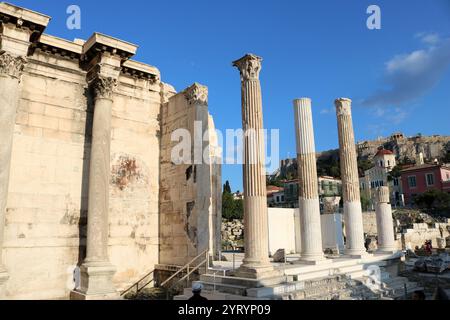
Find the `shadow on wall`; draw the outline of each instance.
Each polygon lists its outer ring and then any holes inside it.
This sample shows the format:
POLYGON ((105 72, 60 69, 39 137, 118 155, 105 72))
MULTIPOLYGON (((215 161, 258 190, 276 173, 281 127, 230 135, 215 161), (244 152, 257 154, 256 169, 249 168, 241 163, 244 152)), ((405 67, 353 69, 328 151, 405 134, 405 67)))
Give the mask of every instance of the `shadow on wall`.
MULTIPOLYGON (((83 157, 82 180, 80 213, 79 226, 79 240, 78 261, 77 266, 80 267, 86 256, 86 246, 87 224, 88 200, 89 186, 90 154, 91 150, 93 115, 93 108, 94 104, 93 100, 93 96, 88 88, 86 88, 84 94, 87 100, 86 118, 85 127, 84 153, 83 157)), ((77 268, 73 271, 76 272, 77 268)))

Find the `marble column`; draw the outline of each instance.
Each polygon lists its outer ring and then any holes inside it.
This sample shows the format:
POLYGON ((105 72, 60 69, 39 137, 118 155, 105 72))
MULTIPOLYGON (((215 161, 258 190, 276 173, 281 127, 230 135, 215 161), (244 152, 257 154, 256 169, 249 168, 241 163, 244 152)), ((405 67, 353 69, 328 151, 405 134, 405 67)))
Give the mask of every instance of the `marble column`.
POLYGON ((5 284, 9 277, 7 271, 2 262, 2 256, 4 233, 6 208, 8 193, 8 189, 10 172, 11 156, 15 121, 20 95, 20 79, 22 71, 26 62, 25 58, 4 52, 0 52, 0 297, 4 296, 5 284))
POLYGON ((311 101, 308 97, 294 100, 294 112, 296 135, 296 141, 298 165, 299 193, 300 229, 301 241, 301 255, 300 262, 317 263, 321 261, 327 261, 324 256, 322 246, 321 224, 316 161, 315 143, 311 107, 311 101))
POLYGON ((376 191, 376 219, 377 223, 378 243, 378 252, 383 253, 393 253, 398 251, 395 244, 394 233, 392 210, 390 203, 389 187, 379 187, 376 191))
POLYGON ((346 232, 346 245, 345 254, 356 257, 360 257, 367 254, 364 244, 364 236, 359 184, 359 178, 354 134, 351 110, 351 100, 346 98, 340 98, 335 101, 337 119, 340 150, 340 158, 341 174, 343 193, 345 232, 346 232))
POLYGON ((273 270, 268 256, 269 252, 268 239, 268 217, 266 191, 265 156, 262 109, 262 101, 259 75, 261 68, 261 58, 252 54, 248 54, 232 64, 239 69, 241 77, 242 103, 242 120, 244 135, 243 147, 244 151, 243 177, 244 195, 244 224, 245 256, 243 264, 237 272, 238 276, 253 278, 259 278, 264 277, 266 273, 273 270))
POLYGON ((108 260, 108 248, 109 226, 108 222, 109 200, 110 160, 111 118, 114 88, 117 84, 117 80, 110 77, 99 76, 91 84, 94 90, 95 96, 94 114, 93 119, 91 152, 90 159, 89 188, 86 247, 86 257, 81 267, 81 278, 80 289, 73 292, 72 299, 100 299, 115 298, 118 294, 113 284, 112 279, 116 269, 108 260))

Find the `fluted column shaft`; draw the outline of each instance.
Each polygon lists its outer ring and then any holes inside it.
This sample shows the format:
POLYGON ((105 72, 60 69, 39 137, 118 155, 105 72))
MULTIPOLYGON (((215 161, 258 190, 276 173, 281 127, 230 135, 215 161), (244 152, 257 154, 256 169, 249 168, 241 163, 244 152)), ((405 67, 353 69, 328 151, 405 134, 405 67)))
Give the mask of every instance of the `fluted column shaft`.
POLYGON ((259 79, 259 72, 261 68, 261 58, 251 55, 247 55, 233 64, 238 67, 241 73, 242 105, 242 122, 244 134, 244 140, 243 144, 244 152, 243 161, 244 211, 245 257, 243 263, 243 268, 257 268, 270 266, 270 262, 268 256, 269 249, 268 242, 268 220, 266 190, 265 161, 265 151, 263 127, 261 89, 259 79))
POLYGON ((390 203, 389 188, 387 187, 379 187, 376 191, 376 219, 377 223, 378 243, 378 251, 383 252, 393 252, 397 251, 395 243, 392 210, 390 203))
POLYGON ((311 100, 307 98, 294 100, 295 127, 296 134, 298 166, 299 192, 300 225, 301 245, 301 260, 310 261, 315 261, 324 259, 322 244, 320 212, 316 158, 314 134, 311 107, 311 100))
POLYGON ((2 258, 6 209, 7 202, 9 181, 14 129, 16 116, 20 95, 20 78, 26 59, 4 52, 0 54, 0 298, 3 294, 2 285, 9 277, 3 265, 2 258))
POLYGON ((346 247, 345 254, 358 256, 366 253, 364 245, 364 236, 361 204, 360 199, 359 180, 355 142, 351 110, 351 99, 342 98, 335 101, 338 126, 338 130, 340 150, 340 162, 343 191, 344 214, 346 237, 346 247))

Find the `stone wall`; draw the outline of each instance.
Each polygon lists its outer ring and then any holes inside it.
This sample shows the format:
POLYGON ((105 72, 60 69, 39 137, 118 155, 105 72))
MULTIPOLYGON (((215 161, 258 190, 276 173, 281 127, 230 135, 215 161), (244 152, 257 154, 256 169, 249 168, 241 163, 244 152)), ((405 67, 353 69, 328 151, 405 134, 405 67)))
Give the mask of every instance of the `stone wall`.
POLYGON ((72 288, 73 270, 83 257, 87 204, 87 185, 90 148, 89 128, 92 121, 92 114, 88 109, 86 75, 79 67, 78 60, 63 59, 44 52, 37 51, 29 60, 22 81, 22 93, 16 118, 6 214, 3 256, 4 263, 10 275, 6 292, 8 297, 21 299, 26 298, 43 298, 66 297, 72 288))
POLYGON ((111 155, 111 167, 109 225, 110 225, 109 254, 111 262, 117 269, 115 280, 118 285, 139 279, 151 270, 158 261, 159 237, 159 136, 160 128, 158 119, 160 113, 161 99, 159 82, 154 84, 125 75, 119 78, 120 86, 114 101, 112 114, 111 155))
POLYGON ((447 223, 436 223, 432 226, 429 226, 425 223, 419 223, 413 224, 412 228, 403 231, 401 237, 402 245, 404 249, 410 249, 414 250, 417 245, 420 249, 424 244, 426 240, 432 240, 432 245, 434 249, 438 247, 436 239, 441 237, 440 228, 441 227, 443 234, 443 238, 447 238, 450 234, 449 232, 450 226, 450 219, 448 219, 447 223))
POLYGON ((218 213, 212 213, 219 208, 219 204, 212 199, 212 195, 217 193, 217 187, 220 169, 216 167, 211 168, 211 164, 201 163, 202 159, 196 158, 196 154, 201 156, 210 143, 202 140, 202 135, 212 124, 209 120, 207 101, 201 101, 197 99, 192 99, 192 91, 208 90, 205 87, 195 84, 182 92, 170 97, 168 102, 163 105, 161 119, 162 123, 160 181, 160 264, 183 265, 206 249, 210 249, 210 235, 215 229, 218 213), (173 148, 180 144, 180 140, 172 141, 172 133, 178 129, 186 129, 192 139, 192 148, 179 153, 185 157, 185 152, 192 163, 175 164, 171 158, 173 148), (200 135, 199 143, 193 141, 200 135), (211 188, 213 176, 215 188, 211 188))
MULTIPOLYGON (((88 179, 92 114, 91 94, 87 88, 85 72, 80 69, 78 60, 59 57, 37 49, 29 61, 22 79, 22 94, 16 119, 6 219, 4 259, 10 273, 7 290, 9 296, 16 298, 44 298, 65 297, 73 287, 73 271, 82 261, 85 249, 88 179)), ((158 261, 159 126, 158 119, 160 108, 160 85, 125 75, 121 75, 112 112, 109 247, 108 251, 111 261, 118 269, 114 279, 119 288, 152 269, 158 261)))
POLYGON ((376 215, 375 211, 370 211, 366 212, 363 212, 363 223, 364 233, 370 236, 376 236, 377 234, 377 230, 376 215))
MULTIPOLYGON (((0 7, 0 87, 2 107, 16 117, 1 117, 0 142, 12 141, 12 152, 1 144, 0 183, 1 206, 6 203, 5 216, 0 211, 0 299, 67 299, 71 290, 78 288, 80 275, 79 267, 86 256, 87 221, 94 213, 95 219, 90 220, 90 248, 107 250, 107 259, 115 269, 113 290, 124 288, 152 270, 157 263, 182 264, 205 249, 216 250, 220 243, 221 195, 221 165, 206 163, 174 166, 170 161, 171 142, 170 137, 173 129, 186 128, 194 134, 194 121, 201 121, 201 134, 214 124, 206 103, 197 103, 205 97, 195 90, 206 88, 197 84, 177 95, 170 85, 161 82, 159 70, 152 66, 131 60, 137 46, 111 37, 95 33, 85 42, 81 40, 74 42, 42 34, 49 20, 47 16, 1 2, 0 7), (100 150, 110 143, 109 181, 89 173, 94 107, 94 84, 98 92, 103 91, 102 103, 96 106, 103 110, 99 133, 109 132, 109 119, 111 123, 110 141, 106 135, 98 139, 100 150), (88 212, 88 201, 90 176, 98 192, 103 208, 88 212), (11 61, 24 63, 24 68, 14 69, 11 61), (4 84, 9 84, 14 91, 9 97, 4 84), (93 241, 98 233, 100 241, 106 244, 102 247, 93 241), (14 131, 4 129, 5 125, 14 126, 14 131), (98 83, 100 70, 104 78, 98 83), (112 116, 106 118, 112 105, 112 116), (107 81, 111 86, 103 87, 107 81)), ((215 133, 209 133, 214 143, 208 158, 220 158, 215 133)), ((200 146, 202 152, 209 143, 204 140, 200 146)), ((94 168, 109 162, 102 159, 94 168)))

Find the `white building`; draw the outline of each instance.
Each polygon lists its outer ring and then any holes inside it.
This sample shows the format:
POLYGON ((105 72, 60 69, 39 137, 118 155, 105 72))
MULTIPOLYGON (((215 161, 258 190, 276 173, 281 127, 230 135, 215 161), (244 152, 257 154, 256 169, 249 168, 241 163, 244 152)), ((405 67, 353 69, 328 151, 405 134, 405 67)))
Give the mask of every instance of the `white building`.
POLYGON ((362 194, 363 194, 374 203, 375 196, 374 192, 378 187, 387 186, 390 188, 391 194, 391 203, 395 205, 402 205, 402 194, 400 177, 391 179, 389 178, 389 174, 397 164, 395 155, 392 151, 380 148, 373 159, 374 167, 371 168, 365 171, 364 177, 360 177, 360 187, 362 194))

